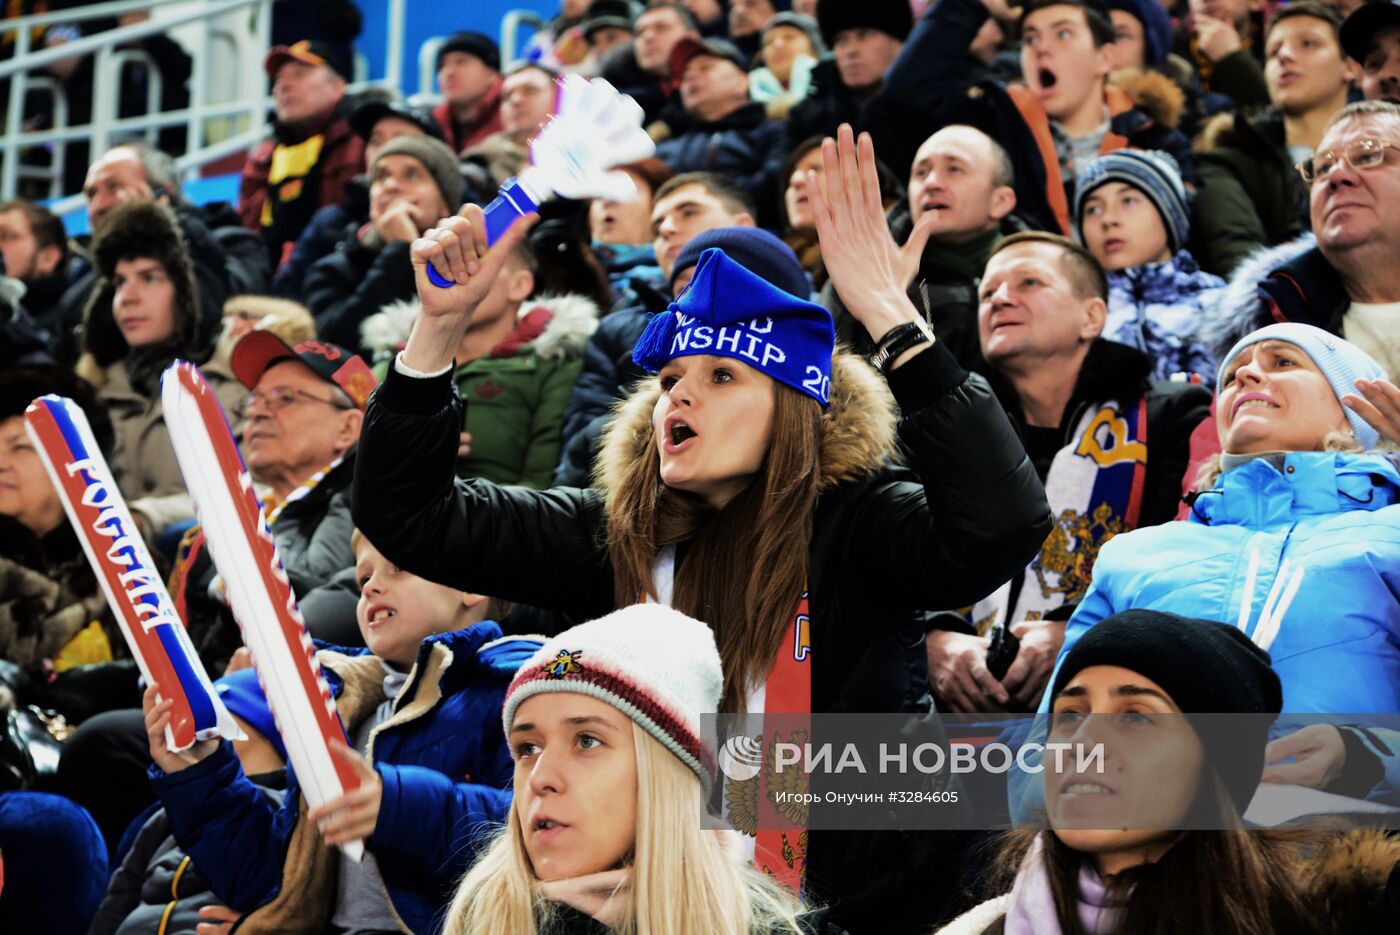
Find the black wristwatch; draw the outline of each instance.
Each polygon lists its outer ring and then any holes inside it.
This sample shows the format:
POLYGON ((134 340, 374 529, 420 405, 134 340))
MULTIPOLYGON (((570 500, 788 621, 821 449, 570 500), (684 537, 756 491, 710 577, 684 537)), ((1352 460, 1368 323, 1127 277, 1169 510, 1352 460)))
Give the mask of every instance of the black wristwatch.
POLYGON ((922 344, 933 342, 934 337, 927 323, 921 319, 894 327, 879 340, 876 350, 867 358, 873 367, 888 374, 889 366, 905 352, 922 344))

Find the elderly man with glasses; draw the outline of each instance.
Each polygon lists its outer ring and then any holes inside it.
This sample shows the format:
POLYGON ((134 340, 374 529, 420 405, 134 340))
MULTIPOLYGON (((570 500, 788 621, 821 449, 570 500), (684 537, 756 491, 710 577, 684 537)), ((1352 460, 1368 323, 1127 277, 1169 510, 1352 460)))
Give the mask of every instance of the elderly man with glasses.
MULTIPOLYGON (((354 568, 349 504, 354 454, 363 419, 363 406, 377 383, 363 359, 336 345, 313 341, 290 347, 271 332, 253 331, 236 345, 231 356, 232 372, 249 392, 237 409, 243 425, 241 449, 250 474, 258 488, 286 571, 314 637, 357 645, 360 641, 354 614, 354 596, 335 577, 354 568)), ((197 528, 183 541, 172 581, 191 636, 207 666, 220 673, 242 641, 197 528)))
MULTIPOLYGON (((1348 105, 1331 121, 1312 158, 1297 166, 1308 191, 1312 234, 1257 254, 1240 266, 1215 314, 1205 324, 1202 335, 1217 352, 1227 349, 1242 335, 1275 321, 1301 322, 1321 327, 1358 345, 1383 365, 1393 382, 1400 373, 1400 106, 1384 101, 1366 101, 1348 105)), ((1379 388, 1364 394, 1372 402, 1385 401, 1379 388)))

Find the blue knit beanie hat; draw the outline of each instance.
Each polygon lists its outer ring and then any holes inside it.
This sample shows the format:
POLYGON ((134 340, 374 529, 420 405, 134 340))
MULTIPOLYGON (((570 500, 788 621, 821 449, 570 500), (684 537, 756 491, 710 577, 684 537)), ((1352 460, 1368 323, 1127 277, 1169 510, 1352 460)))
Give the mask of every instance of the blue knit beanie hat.
POLYGON ((703 252, 691 283, 667 310, 652 317, 633 350, 633 362, 651 374, 676 357, 709 354, 735 359, 811 397, 827 409, 835 338, 831 314, 822 306, 793 296, 727 256, 721 249, 711 247, 703 252))
POLYGON ((1082 226, 1084 202, 1092 191, 1109 182, 1121 182, 1141 191, 1152 201, 1163 221, 1168 236, 1169 248, 1173 254, 1182 249, 1189 233, 1189 208, 1188 197, 1176 160, 1166 152, 1122 149, 1098 157, 1087 164, 1077 178, 1074 207, 1075 234, 1083 241, 1082 226))
MULTIPOLYGON (((1278 340, 1292 344, 1303 350, 1319 368, 1331 386, 1339 402, 1344 394, 1357 394, 1356 379, 1386 379, 1386 371, 1363 350, 1342 338, 1314 326, 1298 323, 1277 323, 1257 330, 1240 339, 1221 361, 1217 379, 1217 396, 1223 387, 1225 374, 1230 362, 1245 348, 1265 340, 1278 340)), ((1359 443, 1367 450, 1376 448, 1380 434, 1352 410, 1342 406, 1359 443)))
POLYGON ((679 253, 672 269, 670 283, 673 287, 679 274, 697 265, 704 250, 714 247, 721 249, 731 259, 781 289, 799 298, 811 298, 811 284, 791 247, 769 231, 754 227, 723 227, 706 231, 693 237, 679 253))

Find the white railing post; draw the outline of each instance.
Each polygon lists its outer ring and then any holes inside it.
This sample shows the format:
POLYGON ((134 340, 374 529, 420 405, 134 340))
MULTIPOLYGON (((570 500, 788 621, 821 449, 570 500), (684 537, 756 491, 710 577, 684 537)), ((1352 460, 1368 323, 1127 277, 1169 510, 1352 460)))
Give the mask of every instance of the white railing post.
MULTIPOLYGON (((21 132, 25 91, 25 72, 18 72, 11 76, 9 94, 6 135, 11 141, 21 132)), ((18 165, 22 149, 11 142, 5 149, 5 155, 0 184, 4 199, 12 199, 17 195, 18 165)), ((17 29, 15 57, 20 58, 28 54, 30 45, 30 31, 26 28, 17 29)))
POLYGON ((406 16, 406 0, 390 0, 387 9, 388 20, 386 32, 388 47, 386 51, 386 83, 397 93, 402 94, 405 20, 406 16))
POLYGON ((213 27, 212 19, 206 19, 198 33, 199 37, 197 47, 194 51, 189 88, 189 114, 186 124, 186 151, 198 150, 203 144, 203 128, 202 111, 207 92, 208 76, 208 64, 211 53, 211 43, 210 38, 213 27))
POLYGON ((120 84, 112 45, 105 45, 97 50, 93 75, 94 87, 92 99, 91 143, 89 159, 94 161, 107 151, 110 145, 110 126, 115 116, 114 93, 104 93, 103 89, 114 89, 120 84))

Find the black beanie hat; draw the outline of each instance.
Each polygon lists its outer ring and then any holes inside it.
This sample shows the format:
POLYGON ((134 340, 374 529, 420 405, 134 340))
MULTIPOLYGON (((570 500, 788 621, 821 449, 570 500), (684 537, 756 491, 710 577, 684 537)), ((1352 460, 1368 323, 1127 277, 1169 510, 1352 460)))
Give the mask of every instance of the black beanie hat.
MULTIPOLYGON (((1161 686, 1184 714, 1278 714, 1282 709, 1281 682, 1271 666, 1271 656, 1235 626, 1158 611, 1135 609, 1117 613, 1089 628, 1066 655, 1052 687, 1052 700, 1080 671, 1098 665, 1118 666, 1139 674, 1161 686)), ((1241 813, 1254 795, 1264 764, 1264 751, 1272 718, 1250 718, 1246 729, 1236 723, 1212 736, 1210 731, 1202 733, 1200 721, 1193 723, 1209 758, 1241 813)))
POLYGON ((461 52, 475 56, 492 70, 499 71, 501 62, 499 48, 491 37, 481 32, 465 31, 450 35, 438 49, 435 61, 435 71, 441 69, 443 59, 448 53, 461 52))
POLYGON ((912 10, 908 0, 819 0, 816 13, 822 36, 828 47, 834 49, 836 36, 842 31, 852 29, 873 29, 884 33, 901 42, 905 40, 913 28, 912 10))

